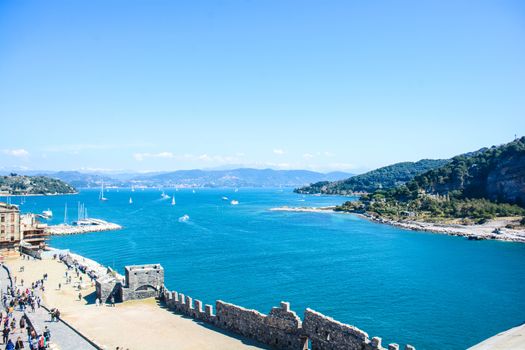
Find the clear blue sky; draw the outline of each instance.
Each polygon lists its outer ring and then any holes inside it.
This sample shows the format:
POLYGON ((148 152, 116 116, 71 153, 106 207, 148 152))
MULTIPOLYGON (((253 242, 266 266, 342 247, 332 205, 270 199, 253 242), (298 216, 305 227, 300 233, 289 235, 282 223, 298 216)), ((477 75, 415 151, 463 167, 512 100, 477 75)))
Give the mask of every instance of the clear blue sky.
POLYGON ((0 0, 0 168, 65 169, 160 170, 245 166, 359 171, 400 161, 445 157, 512 140, 515 134, 525 136, 525 2, 521 1, 196 1, 96 1, 44 1, 0 0))

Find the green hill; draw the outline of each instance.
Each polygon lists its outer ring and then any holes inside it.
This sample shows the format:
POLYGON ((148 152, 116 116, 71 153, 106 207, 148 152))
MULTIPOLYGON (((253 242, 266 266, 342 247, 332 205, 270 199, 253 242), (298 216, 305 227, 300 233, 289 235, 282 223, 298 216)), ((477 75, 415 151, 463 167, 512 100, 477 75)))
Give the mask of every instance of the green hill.
POLYGON ((364 174, 354 176, 346 180, 331 182, 325 181, 315 183, 305 187, 300 188, 293 190, 297 193, 308 194, 327 194, 348 195, 353 193, 372 192, 379 189, 390 189, 405 183, 411 180, 417 175, 446 164, 450 160, 441 160, 424 159, 416 162, 406 162, 398 163, 373 170, 364 174))
POLYGON ((60 180, 42 176, 28 176, 13 174, 6 176, 0 176, 0 193, 15 195, 23 195, 36 194, 43 195, 60 194, 77 193, 76 189, 73 187, 60 180))
POLYGON ((378 190, 371 194, 362 196, 359 202, 348 202, 341 206, 338 210, 361 210, 389 217, 399 217, 405 215, 417 218, 460 218, 485 219, 503 216, 520 216, 525 215, 525 136, 512 142, 499 146, 495 146, 468 154, 455 157, 448 163, 443 166, 418 175, 405 184, 389 190, 378 190))

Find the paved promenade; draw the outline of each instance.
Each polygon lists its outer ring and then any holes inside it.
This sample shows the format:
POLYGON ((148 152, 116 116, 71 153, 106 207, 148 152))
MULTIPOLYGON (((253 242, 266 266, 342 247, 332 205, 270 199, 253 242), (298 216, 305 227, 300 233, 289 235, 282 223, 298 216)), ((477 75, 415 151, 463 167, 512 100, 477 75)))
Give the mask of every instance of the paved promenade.
MULTIPOLYGON (((17 276, 19 282, 22 278, 26 284, 42 278, 43 274, 48 273, 48 279, 45 283, 45 291, 42 296, 45 306, 56 307, 61 311, 61 318, 104 349, 113 350, 117 348, 135 350, 166 349, 189 350, 244 350, 267 349, 268 347, 247 338, 205 325, 159 306, 157 300, 151 298, 120 303, 113 307, 107 305, 97 306, 95 302, 95 288, 87 275, 82 274, 78 277, 70 269, 71 283, 66 283, 66 265, 56 260, 24 260, 14 256, 6 259, 6 265, 10 267, 12 274, 17 276), (83 299, 78 298, 80 278, 83 278, 81 294, 83 299), (24 266, 24 271, 19 270, 24 266)), ((66 337, 61 336, 51 327, 52 339, 61 350, 70 349, 94 349, 84 342, 72 347, 67 343, 70 332, 66 337)), ((47 321, 45 313, 43 318, 43 326, 53 324, 47 321)))
MULTIPOLYGON (((42 307, 36 309, 34 313, 28 311, 27 314, 39 334, 43 331, 46 326, 50 329, 51 333, 50 349, 55 350, 96 350, 96 348, 61 321, 57 322, 51 322, 48 312, 42 307)), ((6 293, 9 282, 7 271, 2 267, 0 270, 0 285, 2 293, 6 293)), ((15 342, 19 335, 23 341, 24 339, 25 348, 29 349, 29 345, 27 342, 27 334, 26 330, 18 330, 9 337, 15 342)), ((17 308, 14 313, 18 325, 18 323, 23 314, 24 313, 17 308)), ((31 283, 33 281, 24 281, 27 283, 31 283)), ((22 286, 18 285, 17 287, 21 288, 22 286)))

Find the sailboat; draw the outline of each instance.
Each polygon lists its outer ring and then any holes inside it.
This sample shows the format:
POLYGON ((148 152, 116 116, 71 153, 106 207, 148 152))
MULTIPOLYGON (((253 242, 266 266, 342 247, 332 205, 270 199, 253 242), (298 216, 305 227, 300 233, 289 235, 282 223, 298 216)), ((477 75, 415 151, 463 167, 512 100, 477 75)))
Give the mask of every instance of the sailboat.
POLYGON ((131 197, 129 199, 129 204, 133 204, 133 201, 131 197))
POLYGON ((184 215, 180 217, 179 217, 178 221, 181 222, 186 222, 190 219, 189 215, 186 214, 184 215))
POLYGON ((64 216, 64 224, 67 224, 68 219, 67 216, 67 202, 65 203, 64 216))
POLYGON ((99 200, 104 201, 105 201, 108 199, 104 197, 104 185, 102 182, 101 189, 99 197, 99 200))
POLYGON ((173 206, 176 204, 175 197, 173 194, 171 204, 173 206))

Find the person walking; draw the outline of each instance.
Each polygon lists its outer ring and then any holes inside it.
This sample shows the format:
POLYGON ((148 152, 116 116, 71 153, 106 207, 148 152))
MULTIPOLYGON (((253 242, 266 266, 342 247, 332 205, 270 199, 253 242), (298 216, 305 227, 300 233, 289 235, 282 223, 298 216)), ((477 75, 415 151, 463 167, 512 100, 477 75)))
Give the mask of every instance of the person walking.
POLYGON ((24 348, 24 344, 21 338, 22 337, 18 337, 16 342, 15 345, 15 350, 25 349, 24 348))
POLYGON ((2 332, 3 344, 6 344, 9 338, 10 330, 6 320, 6 323, 2 332))
POLYGON ((5 349, 8 350, 15 350, 15 346, 11 339, 9 339, 6 345, 5 349))
POLYGON ((43 335, 40 335, 39 339, 38 337, 38 350, 45 350, 46 348, 46 344, 45 337, 43 335))
POLYGON ((46 344, 49 343, 51 335, 51 333, 47 326, 46 325, 43 333, 43 334, 45 338, 46 342, 46 344))
POLYGON ((21 317, 19 322, 20 328, 21 333, 25 328, 25 318, 23 317, 21 317))

